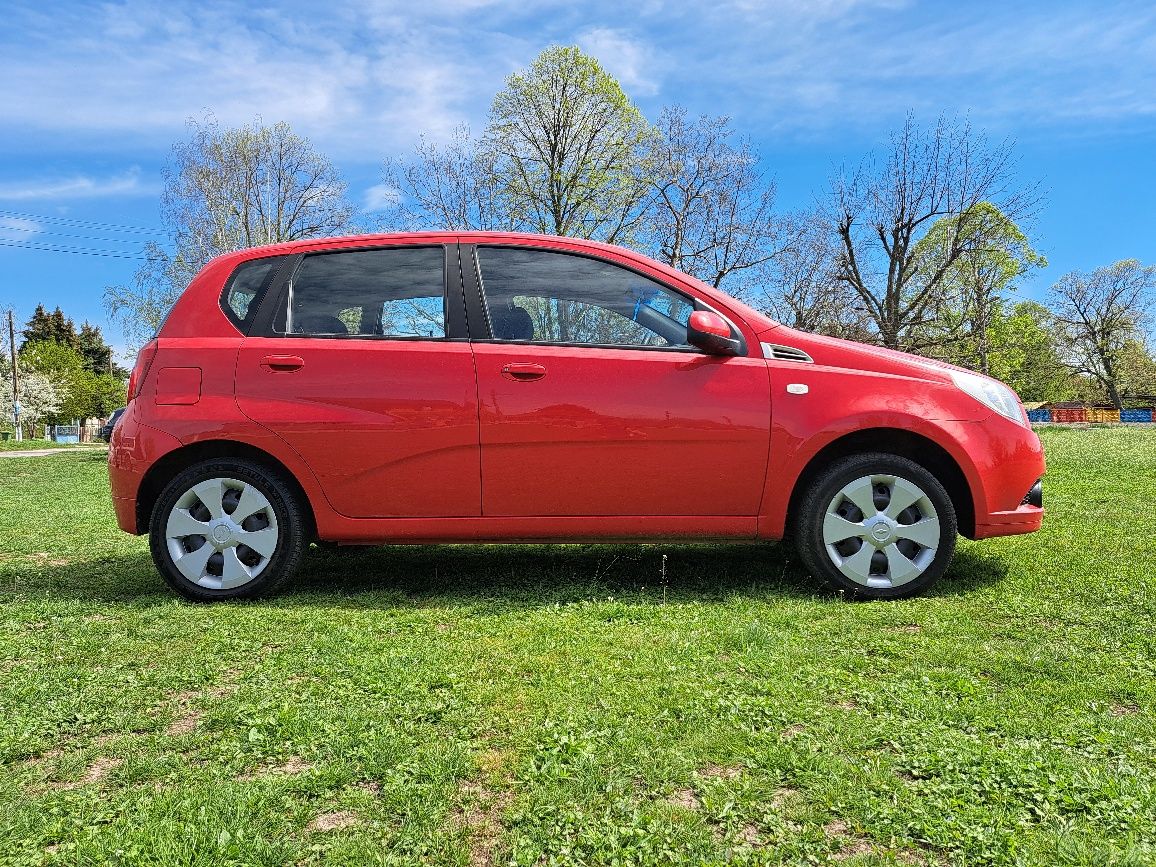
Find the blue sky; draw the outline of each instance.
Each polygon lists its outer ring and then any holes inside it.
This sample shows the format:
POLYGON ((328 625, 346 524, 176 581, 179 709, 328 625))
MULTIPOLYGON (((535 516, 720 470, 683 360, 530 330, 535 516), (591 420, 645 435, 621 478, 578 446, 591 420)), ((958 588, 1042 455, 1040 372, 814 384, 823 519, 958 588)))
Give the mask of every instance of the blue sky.
POLYGON ((928 123, 940 113, 966 115, 993 140, 1014 139, 1022 180, 1042 183, 1045 201, 1028 234, 1051 264, 1024 284, 1024 295, 1038 298, 1060 274, 1132 257, 1156 264, 1156 7, 1150 2, 916 2, 912 0, 715 0, 711 3, 440 0, 408 3, 51 3, 4 0, 0 38, 0 306, 13 305, 24 318, 39 301, 108 327, 100 299, 104 285, 130 281, 138 261, 4 246, 5 242, 134 254, 148 237, 163 237, 159 211, 162 169, 188 118, 211 112, 225 124, 285 120, 335 162, 370 220, 383 157, 405 153, 423 131, 437 139, 463 121, 480 129, 491 97, 508 73, 525 66, 548 43, 578 44, 601 60, 650 118, 666 104, 680 103, 693 113, 729 114, 736 129, 749 136, 778 185, 781 209, 801 208, 823 194, 832 171, 880 146, 909 110, 928 123))

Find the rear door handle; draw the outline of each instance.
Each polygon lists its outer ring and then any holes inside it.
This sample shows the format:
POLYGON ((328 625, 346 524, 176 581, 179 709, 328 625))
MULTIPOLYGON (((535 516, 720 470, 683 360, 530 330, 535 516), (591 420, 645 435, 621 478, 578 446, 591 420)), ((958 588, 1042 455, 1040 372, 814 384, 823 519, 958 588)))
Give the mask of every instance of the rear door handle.
POLYGON ((502 375, 509 379, 516 381, 531 381, 540 379, 546 375, 546 369, 543 365, 535 363, 511 363, 505 365, 502 369, 502 375))
POLYGON ((262 360, 261 365, 275 372, 291 372, 299 369, 304 366, 304 361, 301 357, 294 355, 267 355, 262 360))

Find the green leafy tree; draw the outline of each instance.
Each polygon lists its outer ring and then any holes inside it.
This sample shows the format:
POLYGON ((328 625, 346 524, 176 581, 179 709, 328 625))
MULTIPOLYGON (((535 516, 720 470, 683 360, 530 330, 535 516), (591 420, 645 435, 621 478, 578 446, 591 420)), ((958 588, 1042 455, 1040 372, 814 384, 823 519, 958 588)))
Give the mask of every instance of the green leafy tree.
POLYGON ((1120 365, 1125 394, 1138 397, 1139 401, 1148 404, 1156 397, 1156 358, 1145 343, 1139 340, 1131 340, 1124 346, 1120 365))
POLYGON ((513 225, 542 233, 598 239, 613 243, 626 243, 643 217, 647 186, 642 175, 644 148, 654 132, 643 116, 599 62, 576 47, 553 46, 543 51, 526 70, 508 76, 504 89, 494 96, 481 146, 496 177, 495 187, 513 225))
POLYGON ((1156 303, 1156 266, 1143 266, 1138 260, 1124 260, 1088 273, 1073 271, 1063 276, 1050 290, 1050 307, 1061 339, 1064 359, 1074 373, 1095 380, 1115 407, 1122 408, 1124 398, 1133 387, 1129 380, 1127 359, 1135 354, 1135 345, 1143 345, 1156 303))
POLYGON ((932 347, 935 355, 984 373, 993 373, 993 352, 1008 349, 999 341, 1018 338, 1015 329, 998 332, 994 327, 996 318, 1007 320, 1005 308, 1008 295, 1016 290, 1015 282, 1031 269, 1047 266, 1044 257, 1034 250, 1022 230, 991 202, 981 202, 963 214, 942 218, 935 223, 916 245, 913 259, 914 285, 924 285, 938 274, 939 285, 929 321, 912 327, 911 340, 914 348, 932 347), (959 245, 962 232, 971 232, 975 237, 964 242, 962 251, 953 256, 953 247, 959 245))
POLYGON ((77 397, 75 405, 77 418, 107 418, 113 410, 126 404, 126 386, 124 381, 106 373, 98 374, 84 369, 76 379, 77 397))
POLYGON ((47 423, 67 423, 75 419, 87 418, 91 402, 89 390, 89 377, 94 375, 85 369, 83 358, 77 350, 53 341, 37 341, 24 344, 21 354, 21 366, 44 376, 52 382, 60 399, 59 406, 55 412, 44 419, 47 423))
POLYGON ((987 327, 992 347, 989 357, 989 374, 1007 383, 1016 390, 1023 400, 1044 402, 1073 399, 1074 395, 1070 370, 1063 363, 1058 352, 1051 315, 1047 308, 1035 302, 1022 302, 1009 309, 1002 304, 993 307, 987 327))

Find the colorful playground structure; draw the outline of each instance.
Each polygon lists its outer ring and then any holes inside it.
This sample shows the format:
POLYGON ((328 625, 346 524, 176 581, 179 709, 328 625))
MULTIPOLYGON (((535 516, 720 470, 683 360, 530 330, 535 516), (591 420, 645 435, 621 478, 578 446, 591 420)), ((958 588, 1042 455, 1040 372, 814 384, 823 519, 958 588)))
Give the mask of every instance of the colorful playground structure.
POLYGON ((1156 411, 1151 407, 1129 408, 1118 410, 1114 408, 1088 405, 1080 402, 1055 402, 1053 403, 1031 403, 1025 404, 1029 421, 1033 423, 1059 423, 1063 424, 1078 423, 1107 424, 1130 423, 1153 423, 1156 419, 1156 411))

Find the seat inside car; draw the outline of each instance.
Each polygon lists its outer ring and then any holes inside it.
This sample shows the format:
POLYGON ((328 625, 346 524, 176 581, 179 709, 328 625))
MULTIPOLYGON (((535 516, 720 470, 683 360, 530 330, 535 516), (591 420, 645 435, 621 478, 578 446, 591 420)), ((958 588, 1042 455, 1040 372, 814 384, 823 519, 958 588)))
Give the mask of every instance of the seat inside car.
POLYGON ((349 331, 345 323, 334 315, 315 313, 299 316, 294 323, 294 331, 311 334, 330 334, 347 335, 349 331))
POLYGON ((531 316, 524 308, 511 302, 505 305, 496 305, 491 311, 491 324, 494 338, 506 340, 524 340, 528 341, 534 339, 534 328, 531 316))

